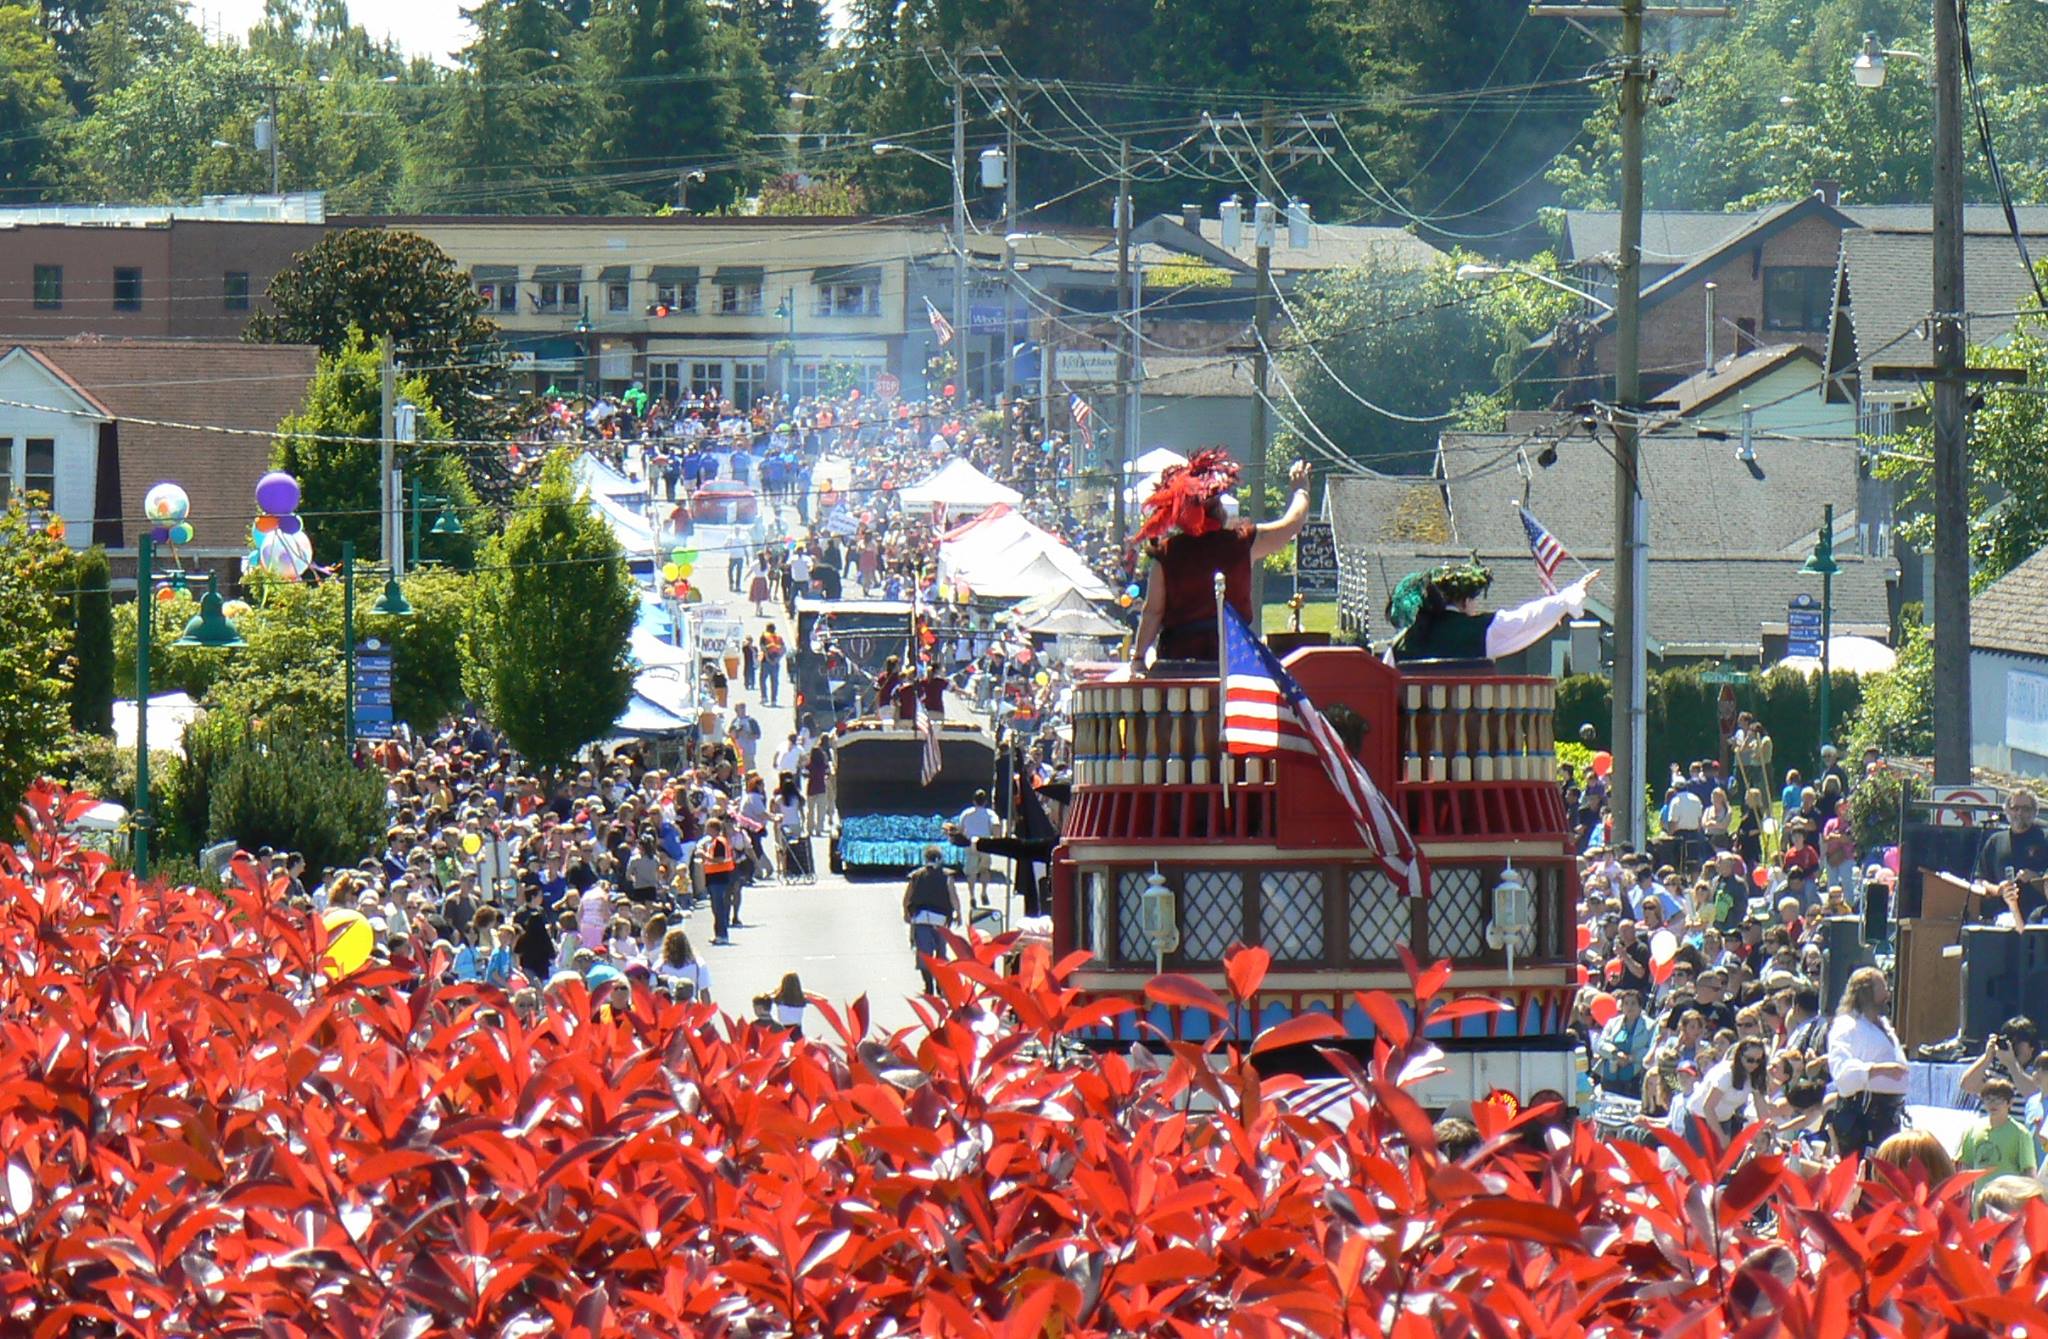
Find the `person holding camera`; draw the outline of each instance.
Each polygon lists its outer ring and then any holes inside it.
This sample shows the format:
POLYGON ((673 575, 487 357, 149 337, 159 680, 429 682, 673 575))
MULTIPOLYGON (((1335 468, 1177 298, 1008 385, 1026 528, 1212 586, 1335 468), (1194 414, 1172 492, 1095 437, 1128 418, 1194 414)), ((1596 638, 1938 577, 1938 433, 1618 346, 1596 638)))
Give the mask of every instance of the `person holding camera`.
POLYGON ((2039 1057, 2038 1032, 2031 1019, 2021 1015, 2008 1019, 1999 1030, 1987 1037, 1983 1053, 1965 1070, 1958 1082, 1960 1092, 1981 1097, 1986 1083, 1993 1078, 2002 1078, 2009 1082, 2022 1102, 2041 1091, 2041 1085, 2033 1069, 2039 1057))

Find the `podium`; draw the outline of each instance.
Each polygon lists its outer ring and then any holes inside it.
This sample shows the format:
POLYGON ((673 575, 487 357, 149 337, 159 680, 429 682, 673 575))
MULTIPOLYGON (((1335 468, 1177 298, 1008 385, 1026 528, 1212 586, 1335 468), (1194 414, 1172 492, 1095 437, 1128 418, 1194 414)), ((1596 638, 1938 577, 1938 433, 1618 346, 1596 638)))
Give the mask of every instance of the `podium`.
MULTIPOLYGON (((1934 869, 1919 872, 1921 895, 1918 915, 1899 920, 1894 1022, 1902 1044, 1908 1048, 1944 1041, 1957 1034, 1962 1019, 1963 961, 1960 955, 1950 956, 1947 951, 1959 945, 1970 898, 1969 884, 1934 869)), ((1823 1001, 1824 1009, 1833 1009, 1840 1001, 1823 1001)))

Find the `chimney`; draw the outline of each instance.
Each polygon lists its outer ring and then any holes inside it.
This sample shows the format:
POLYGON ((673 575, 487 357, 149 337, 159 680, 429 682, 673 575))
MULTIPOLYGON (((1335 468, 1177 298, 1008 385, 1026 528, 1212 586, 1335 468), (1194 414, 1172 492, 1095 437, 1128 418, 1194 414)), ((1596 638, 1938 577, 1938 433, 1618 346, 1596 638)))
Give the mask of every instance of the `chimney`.
POLYGON ((1824 203, 1830 206, 1840 206, 1841 184, 1838 179, 1822 178, 1813 181, 1813 193, 1821 198, 1824 203))
POLYGON ((1200 204, 1196 203, 1183 203, 1181 207, 1181 220, 1184 227, 1189 231, 1199 236, 1201 231, 1202 211, 1200 204))

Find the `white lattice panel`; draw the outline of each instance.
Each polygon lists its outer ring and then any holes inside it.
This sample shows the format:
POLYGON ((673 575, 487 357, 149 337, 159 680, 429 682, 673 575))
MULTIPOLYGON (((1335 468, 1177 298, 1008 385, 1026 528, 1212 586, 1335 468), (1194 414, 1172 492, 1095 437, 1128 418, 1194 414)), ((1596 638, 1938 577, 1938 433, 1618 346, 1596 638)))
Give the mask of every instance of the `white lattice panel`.
POLYGON ((1412 922, 1409 902, 1391 880, 1377 868, 1353 870, 1349 878, 1349 948, 1353 959, 1363 961, 1391 961, 1398 957, 1396 946, 1407 942, 1411 932, 1412 922))
POLYGON ((1469 958, 1486 953, 1485 929, 1490 913, 1490 899, 1480 870, 1467 867, 1438 868, 1432 869, 1432 893, 1429 911, 1430 951, 1436 957, 1469 958))
POLYGON ((1199 961, 1220 961, 1229 947, 1242 937, 1243 887, 1241 876, 1236 871, 1196 870, 1185 874, 1180 909, 1182 952, 1189 959, 1199 961))
POLYGON ((1324 882, 1321 870, 1290 871, 1263 872, 1260 884, 1260 942, 1279 961, 1299 961, 1322 958, 1324 951, 1324 882))
POLYGON ((1130 870, 1118 874, 1117 891, 1118 960, 1129 962, 1150 962, 1154 957, 1153 946, 1143 927, 1143 895, 1148 885, 1148 871, 1130 870))

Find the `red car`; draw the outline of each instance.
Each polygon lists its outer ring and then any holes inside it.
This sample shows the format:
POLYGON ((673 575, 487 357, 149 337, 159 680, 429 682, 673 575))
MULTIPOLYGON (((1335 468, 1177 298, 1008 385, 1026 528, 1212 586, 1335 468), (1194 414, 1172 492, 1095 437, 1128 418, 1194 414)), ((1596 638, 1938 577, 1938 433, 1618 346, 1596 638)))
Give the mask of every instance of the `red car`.
POLYGON ((702 485, 691 497, 691 508, 696 522, 702 524, 750 524, 758 515, 758 501, 755 493, 744 484, 733 480, 712 480, 702 485))

